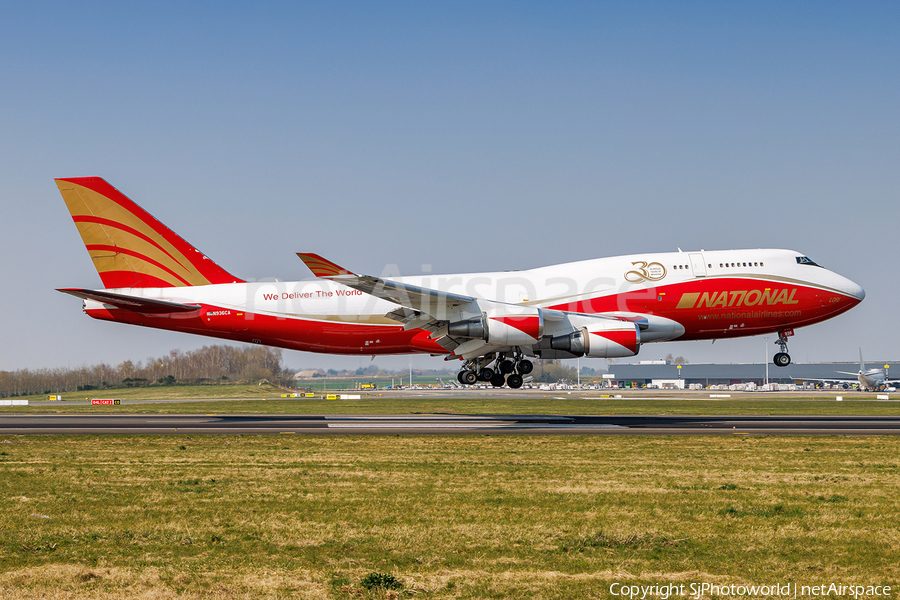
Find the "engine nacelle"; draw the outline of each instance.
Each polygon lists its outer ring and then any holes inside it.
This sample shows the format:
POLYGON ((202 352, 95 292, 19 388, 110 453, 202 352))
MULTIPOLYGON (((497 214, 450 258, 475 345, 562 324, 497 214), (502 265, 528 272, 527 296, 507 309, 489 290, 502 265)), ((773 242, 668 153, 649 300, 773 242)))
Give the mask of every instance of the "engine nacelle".
POLYGON ((448 335, 452 337, 461 337, 487 339, 483 317, 450 323, 448 326, 448 335))
POLYGON ((543 316, 540 310, 536 309, 522 311, 516 314, 487 316, 488 334, 487 342, 492 345, 509 346, 531 346, 539 342, 543 336, 543 316))
POLYGON ((610 321, 610 322, 581 328, 567 335, 553 337, 550 342, 551 349, 569 352, 577 356, 584 356, 598 358, 612 358, 633 356, 638 354, 641 345, 639 328, 636 324, 626 321, 610 321))
POLYGON ((450 323, 448 327, 448 335, 452 337, 459 337, 481 339, 491 345, 498 346, 531 346, 539 342, 543 336, 543 316, 540 309, 516 306, 514 312, 491 314, 484 313, 481 318, 477 318, 450 323))

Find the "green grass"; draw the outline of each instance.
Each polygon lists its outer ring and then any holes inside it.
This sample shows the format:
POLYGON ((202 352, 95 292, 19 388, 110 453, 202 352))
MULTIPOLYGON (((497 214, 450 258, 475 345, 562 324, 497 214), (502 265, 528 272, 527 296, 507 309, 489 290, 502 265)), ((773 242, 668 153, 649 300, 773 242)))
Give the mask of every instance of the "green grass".
POLYGON ((891 437, 541 437, 537 436, 387 437, 205 436, 178 438, 145 436, 0 436, 0 598, 35 598, 580 598, 608 598, 610 583, 827 583, 897 585, 900 549, 900 439, 891 437), (393 590, 379 585, 394 581, 403 586, 393 590))
MULTIPOLYGON (((117 398, 131 400, 143 400, 147 399, 158 400, 202 398, 262 398, 269 397, 285 392, 268 383, 256 384, 235 384, 195 385, 182 385, 118 388, 62 393, 63 401, 84 401, 93 398, 117 398)), ((33 402, 46 400, 46 395, 41 394, 26 396, 21 396, 20 399, 26 399, 33 402)))
MULTIPOLYGON (((386 390, 361 394, 360 400, 328 400, 320 393, 314 398, 282 399, 284 391, 268 384, 258 385, 226 385, 163 386, 65 394, 63 402, 42 406, 0 407, 0 413, 103 413, 118 412, 141 413, 213 413, 350 414, 477 413, 500 414, 759 414, 785 415, 804 414, 835 415, 900 415, 900 402, 875 401, 874 394, 844 393, 844 402, 835 402, 834 395, 805 393, 772 395, 732 393, 732 399, 709 399, 710 392, 616 391, 612 392, 580 391, 505 393, 487 396, 477 390, 445 392, 441 390, 394 392, 386 390), (70 402, 87 398, 121 398, 126 404, 116 406, 78 406, 70 402), (190 402, 198 398, 223 398, 221 402, 190 402), (153 400, 182 400, 177 402, 134 404, 128 402, 145 402, 153 400), (601 397, 620 394, 621 398, 601 397)), ((45 400, 44 395, 27 398, 32 402, 45 400)))
MULTIPOLYGON (((119 387, 60 393, 67 401, 112 397, 125 399, 146 398, 160 399, 181 398, 207 398, 211 397, 234 398, 245 398, 264 397, 285 392, 265 381, 261 383, 240 383, 224 382, 201 384, 152 385, 140 387, 119 387)), ((358 393, 357 385, 375 382, 379 388, 376 392, 385 393, 392 380, 388 378, 361 378, 315 378, 298 382, 299 387, 293 391, 304 392, 309 388, 315 393, 320 394, 340 392, 345 393, 351 392, 358 393)), ((414 378, 415 385, 440 387, 436 377, 422 377, 414 378)), ((19 397, 33 401, 41 401, 46 399, 46 394, 32 394, 19 397)), ((454 380, 456 376, 446 376, 444 381, 454 380)), ((408 383, 408 378, 404 377, 403 381, 408 383)), ((58 393, 51 390, 47 394, 58 393)), ((394 382, 399 383, 399 379, 395 378, 394 382)))

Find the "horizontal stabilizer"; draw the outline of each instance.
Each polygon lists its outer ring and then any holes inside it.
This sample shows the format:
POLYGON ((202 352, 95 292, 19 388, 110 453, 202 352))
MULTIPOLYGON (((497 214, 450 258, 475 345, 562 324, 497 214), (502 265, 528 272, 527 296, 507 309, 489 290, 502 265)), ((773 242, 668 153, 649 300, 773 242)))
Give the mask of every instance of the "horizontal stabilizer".
POLYGON ((183 304, 159 300, 150 299, 102 291, 68 288, 56 290, 73 296, 114 306, 117 308, 147 314, 159 314, 195 311, 201 309, 200 305, 183 304))

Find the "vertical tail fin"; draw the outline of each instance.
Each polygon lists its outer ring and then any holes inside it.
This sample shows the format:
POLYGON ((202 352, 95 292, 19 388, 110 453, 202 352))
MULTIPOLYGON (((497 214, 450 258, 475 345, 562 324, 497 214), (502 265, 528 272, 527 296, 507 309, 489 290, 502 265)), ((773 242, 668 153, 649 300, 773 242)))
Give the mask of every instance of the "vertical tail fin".
POLYGON ((207 257, 100 177, 86 177, 55 180, 105 288, 174 287, 241 282, 207 257))
POLYGON ((866 368, 864 363, 862 354, 861 350, 861 346, 859 349, 860 365, 860 372, 865 372, 866 368))

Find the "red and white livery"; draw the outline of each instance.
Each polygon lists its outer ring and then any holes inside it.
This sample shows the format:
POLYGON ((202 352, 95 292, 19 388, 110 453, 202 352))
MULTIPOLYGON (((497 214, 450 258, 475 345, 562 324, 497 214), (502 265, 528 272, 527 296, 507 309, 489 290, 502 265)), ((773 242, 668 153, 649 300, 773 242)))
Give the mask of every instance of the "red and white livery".
POLYGON ((845 312, 863 300, 865 292, 859 285, 794 251, 770 249, 655 253, 594 259, 522 271, 398 277, 380 277, 358 274, 313 253, 297 254, 318 279, 293 282, 246 282, 228 273, 101 178, 73 178, 55 180, 102 280, 104 289, 60 289, 83 300, 85 313, 99 319, 312 352, 369 355, 423 353, 461 359, 460 382, 489 381, 496 386, 520 387, 535 358, 622 357, 637 355, 643 343, 738 337, 776 333, 781 351, 773 358, 779 367, 790 363, 786 342, 794 329, 823 321, 845 312))

